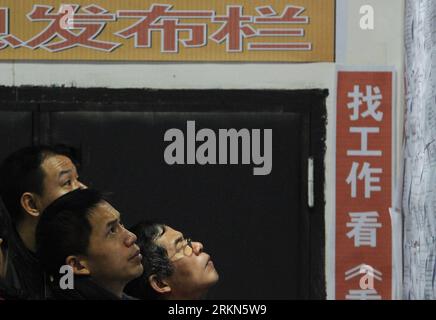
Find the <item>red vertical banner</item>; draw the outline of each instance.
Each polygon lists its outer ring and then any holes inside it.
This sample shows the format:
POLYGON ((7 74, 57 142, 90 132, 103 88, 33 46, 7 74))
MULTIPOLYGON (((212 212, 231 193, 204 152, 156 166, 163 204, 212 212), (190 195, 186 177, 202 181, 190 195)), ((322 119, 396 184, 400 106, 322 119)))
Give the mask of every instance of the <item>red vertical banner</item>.
POLYGON ((389 209, 392 204, 392 146, 393 71, 338 71, 337 79, 336 142, 336 198, 335 291, 335 299, 361 300, 392 299, 392 256, 391 223, 389 209))

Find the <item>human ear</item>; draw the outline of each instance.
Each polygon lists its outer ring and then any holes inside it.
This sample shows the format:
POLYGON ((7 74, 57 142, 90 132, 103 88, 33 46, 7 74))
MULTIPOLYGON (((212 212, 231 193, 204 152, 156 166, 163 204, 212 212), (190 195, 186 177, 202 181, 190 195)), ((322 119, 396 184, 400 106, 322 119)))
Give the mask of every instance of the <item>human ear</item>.
POLYGON ((73 273, 76 275, 90 275, 90 271, 87 264, 86 260, 82 259, 81 259, 77 256, 68 256, 65 261, 67 266, 68 265, 73 268, 73 273))
POLYGON ((38 208, 38 200, 35 194, 30 192, 26 192, 24 193, 23 193, 20 199, 20 202, 22 207, 26 212, 32 216, 37 217, 41 214, 38 208))
POLYGON ((171 292, 171 288, 167 282, 158 278, 157 275, 153 274, 154 275, 150 275, 148 279, 150 286, 157 292, 161 294, 169 293, 171 292))

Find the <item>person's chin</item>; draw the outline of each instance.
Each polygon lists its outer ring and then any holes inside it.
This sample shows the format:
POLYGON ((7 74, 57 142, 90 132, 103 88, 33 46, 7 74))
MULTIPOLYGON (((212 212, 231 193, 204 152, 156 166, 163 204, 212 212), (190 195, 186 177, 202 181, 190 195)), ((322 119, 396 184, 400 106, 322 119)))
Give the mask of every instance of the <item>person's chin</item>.
POLYGON ((219 280, 219 275, 217 271, 215 269, 214 276, 213 284, 217 283, 219 280))
POLYGON ((132 266, 128 269, 130 269, 129 276, 129 281, 137 278, 142 275, 143 271, 143 267, 142 264, 140 264, 136 266, 132 266))
POLYGON ((139 277, 143 272, 143 268, 142 264, 140 264, 136 267, 135 271, 136 277, 139 277))
POLYGON ((218 282, 219 278, 219 275, 217 271, 216 271, 214 267, 213 269, 207 270, 207 277, 209 280, 210 285, 213 285, 218 282))

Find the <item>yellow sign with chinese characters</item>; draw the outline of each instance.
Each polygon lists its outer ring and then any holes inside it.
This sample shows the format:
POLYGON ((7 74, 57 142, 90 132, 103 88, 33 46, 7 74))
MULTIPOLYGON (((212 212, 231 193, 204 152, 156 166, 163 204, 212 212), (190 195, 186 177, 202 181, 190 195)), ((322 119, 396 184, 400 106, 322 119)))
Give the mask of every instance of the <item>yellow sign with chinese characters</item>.
POLYGON ((27 1, 3 0, 0 5, 0 60, 104 60, 127 61, 248 61, 301 62, 334 61, 335 0, 241 1, 215 0, 161 1, 125 0, 121 1, 77 0, 70 4, 66 1, 46 0, 27 1))

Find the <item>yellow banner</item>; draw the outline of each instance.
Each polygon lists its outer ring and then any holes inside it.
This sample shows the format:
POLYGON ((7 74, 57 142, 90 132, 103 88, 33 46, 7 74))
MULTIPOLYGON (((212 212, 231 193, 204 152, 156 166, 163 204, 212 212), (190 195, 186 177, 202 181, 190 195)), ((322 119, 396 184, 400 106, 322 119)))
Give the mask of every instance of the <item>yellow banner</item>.
POLYGON ((95 60, 140 61, 253 61, 298 62, 334 61, 335 0, 299 0, 277 1, 247 0, 243 1, 212 0, 162 1, 127 0, 120 1, 78 0, 71 3, 67 1, 45 0, 26 1, 18 0, 1 0, 0 5, 0 60, 95 60))

